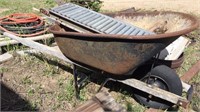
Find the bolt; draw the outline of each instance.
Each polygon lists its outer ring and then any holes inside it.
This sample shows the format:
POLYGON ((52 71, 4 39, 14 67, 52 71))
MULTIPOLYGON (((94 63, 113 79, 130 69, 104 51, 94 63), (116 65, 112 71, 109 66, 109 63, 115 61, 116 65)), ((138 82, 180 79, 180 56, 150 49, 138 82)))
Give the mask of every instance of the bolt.
POLYGON ((152 95, 148 95, 149 98, 152 98, 152 95))

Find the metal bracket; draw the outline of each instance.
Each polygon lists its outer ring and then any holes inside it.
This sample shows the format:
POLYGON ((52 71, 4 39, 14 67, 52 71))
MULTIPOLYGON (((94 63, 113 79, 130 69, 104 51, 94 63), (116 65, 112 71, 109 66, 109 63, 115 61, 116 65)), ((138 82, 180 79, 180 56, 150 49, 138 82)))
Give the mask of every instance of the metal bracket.
POLYGON ((190 102, 191 101, 180 99, 179 99, 177 103, 177 105, 185 108, 188 108, 188 106, 190 102))
POLYGON ((100 92, 105 85, 108 81, 118 81, 116 80, 111 78, 107 78, 101 85, 97 92, 100 92))

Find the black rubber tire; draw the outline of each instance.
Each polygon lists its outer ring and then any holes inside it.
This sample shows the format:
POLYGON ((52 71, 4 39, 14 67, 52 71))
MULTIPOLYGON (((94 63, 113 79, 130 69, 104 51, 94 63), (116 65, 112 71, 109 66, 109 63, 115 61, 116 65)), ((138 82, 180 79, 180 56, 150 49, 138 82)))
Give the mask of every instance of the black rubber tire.
MULTIPOLYGON (((176 73, 175 71, 168 67, 164 65, 159 65, 161 66, 157 66, 150 71, 147 75, 140 79, 141 81, 146 82, 147 82, 149 73, 151 73, 150 75, 150 79, 148 83, 156 86, 160 88, 170 92, 176 94, 180 96, 182 95, 182 84, 180 79, 176 73)), ((154 97, 149 98, 149 94, 139 91, 141 92, 136 93, 138 94, 134 94, 135 99, 141 104, 148 107, 159 109, 167 109, 173 106, 173 104, 164 100, 154 97)))

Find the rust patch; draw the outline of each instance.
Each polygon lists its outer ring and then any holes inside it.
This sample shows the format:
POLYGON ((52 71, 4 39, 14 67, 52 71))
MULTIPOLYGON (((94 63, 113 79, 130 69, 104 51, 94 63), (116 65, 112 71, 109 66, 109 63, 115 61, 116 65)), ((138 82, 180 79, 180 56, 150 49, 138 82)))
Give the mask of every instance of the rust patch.
POLYGON ((187 82, 191 80, 200 70, 200 59, 196 64, 191 67, 181 78, 181 80, 187 82))

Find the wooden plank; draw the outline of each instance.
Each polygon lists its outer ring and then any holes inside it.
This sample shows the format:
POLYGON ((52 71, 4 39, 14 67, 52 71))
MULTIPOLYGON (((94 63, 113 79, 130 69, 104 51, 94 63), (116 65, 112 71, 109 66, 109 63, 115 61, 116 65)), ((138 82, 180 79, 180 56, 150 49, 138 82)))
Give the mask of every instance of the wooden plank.
POLYGON ((9 60, 13 58, 13 57, 14 56, 9 53, 5 53, 1 55, 0 56, 0 63, 2 63, 9 60))
MULTIPOLYGON (((28 40, 34 40, 35 41, 45 39, 53 38, 54 37, 53 34, 46 34, 44 35, 32 37, 25 38, 28 40)), ((11 45, 21 43, 15 40, 5 40, 0 42, 0 47, 8 45, 11 45)), ((5 36, 5 35, 4 34, 4 36, 5 36)))
POLYGON ((34 49, 42 53, 45 53, 56 57, 60 59, 65 61, 66 62, 70 64, 74 64, 84 68, 88 70, 89 70, 89 69, 85 67, 71 61, 63 55, 61 51, 59 50, 61 49, 56 48, 58 49, 52 49, 51 47, 35 42, 32 40, 26 38, 22 38, 6 32, 5 32, 2 34, 10 38, 19 42, 24 45, 34 49))
MULTIPOLYGON (((189 42, 190 41, 186 38, 182 36, 181 36, 172 43, 165 48, 168 52, 169 53, 165 58, 165 60, 174 60, 178 59, 178 58, 182 53, 189 42)), ((162 51, 161 52, 162 54, 162 51)))
POLYGON ((8 37, 19 42, 20 43, 22 43, 24 45, 37 50, 43 53, 44 53, 55 56, 55 57, 59 57, 58 58, 70 63, 74 63, 72 62, 63 55, 60 51, 52 49, 51 47, 35 42, 32 40, 25 38, 21 38, 9 33, 5 32, 3 34, 8 37))
MULTIPOLYGON (((16 53, 22 56, 33 53, 40 53, 40 51, 33 49, 30 49, 26 50, 16 51, 16 53)), ((2 63, 9 60, 13 58, 13 55, 12 54, 7 52, 8 53, 5 53, 1 55, 0 56, 0 63, 2 63)), ((58 46, 53 46, 55 47, 51 47, 51 49, 55 50, 60 52, 60 48, 59 50, 58 46)))
POLYGON ((110 94, 106 91, 102 91, 104 92, 101 92, 95 95, 95 98, 97 98, 99 102, 103 105, 103 107, 109 110, 109 111, 116 112, 125 112, 126 111, 124 107, 123 107, 115 101, 115 99, 110 95, 112 94, 110 94))
POLYGON ((106 91, 102 91, 102 92, 97 93, 93 98, 79 106, 74 109, 73 112, 103 112, 107 111, 116 112, 126 112, 125 108, 123 107, 115 101, 113 97, 106 91))
POLYGON ((150 85, 135 79, 129 79, 122 81, 118 81, 123 83, 125 84, 135 88, 142 91, 154 96, 165 100, 171 102, 171 103, 179 105, 185 108, 186 108, 189 103, 186 99, 182 97, 167 91, 161 89, 154 86, 152 86, 150 85))

